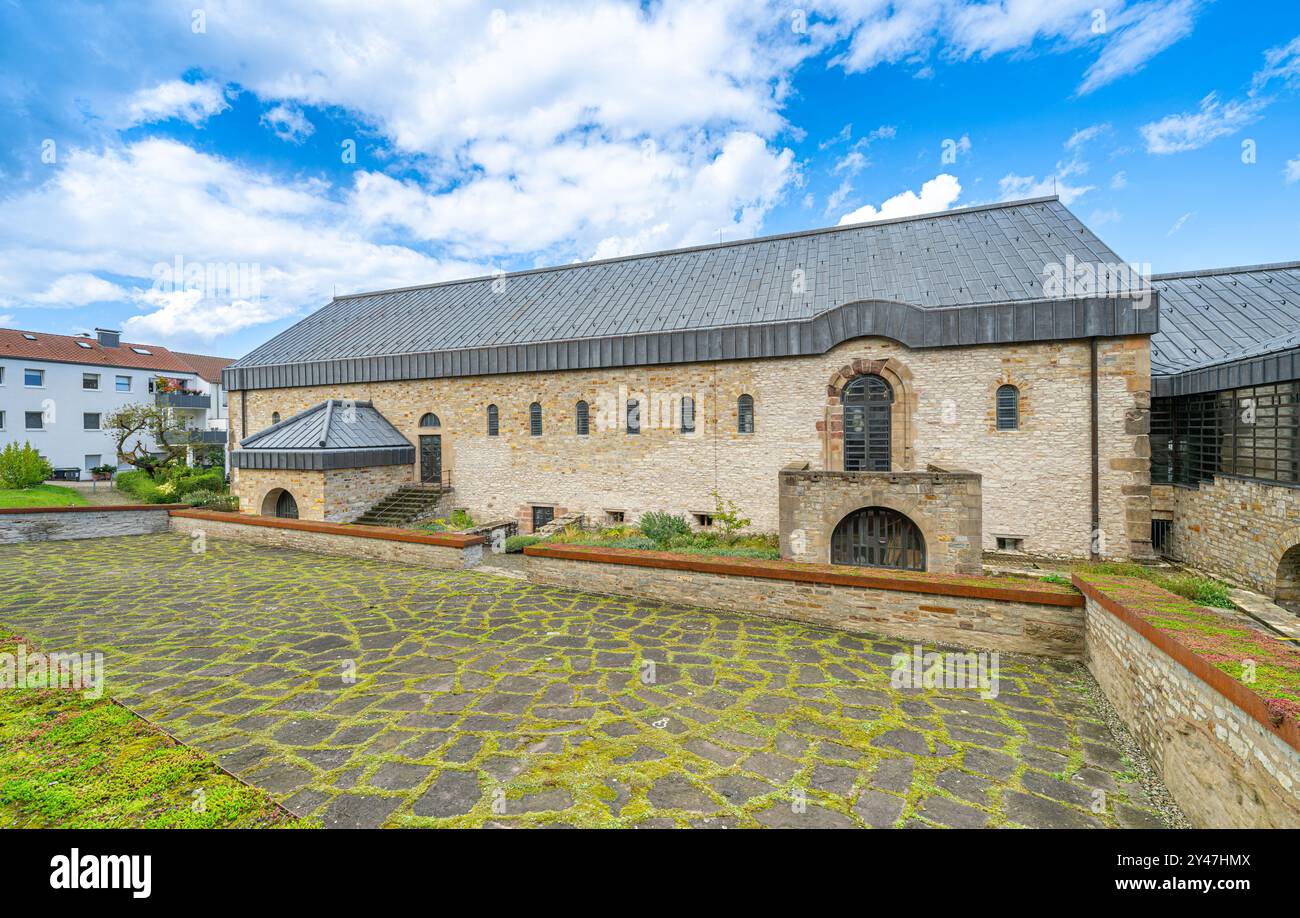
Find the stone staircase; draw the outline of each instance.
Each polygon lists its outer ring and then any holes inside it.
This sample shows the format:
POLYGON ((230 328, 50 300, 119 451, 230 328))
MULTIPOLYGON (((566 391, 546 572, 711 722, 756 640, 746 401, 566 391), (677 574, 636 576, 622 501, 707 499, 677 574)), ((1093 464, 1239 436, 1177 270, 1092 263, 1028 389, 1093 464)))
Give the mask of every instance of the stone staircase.
POLYGON ((412 485, 403 486, 381 499, 354 522, 361 525, 401 527, 434 515, 439 502, 448 491, 439 485, 412 485))

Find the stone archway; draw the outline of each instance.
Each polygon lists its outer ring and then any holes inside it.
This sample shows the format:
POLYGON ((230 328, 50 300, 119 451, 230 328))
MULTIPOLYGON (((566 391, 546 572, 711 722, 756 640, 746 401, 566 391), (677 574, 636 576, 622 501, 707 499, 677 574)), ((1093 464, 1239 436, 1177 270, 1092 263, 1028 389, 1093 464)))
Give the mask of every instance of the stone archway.
POLYGON ((1274 598, 1277 603, 1300 615, 1300 544, 1295 544, 1283 552, 1277 568, 1274 598))
POLYGON ((293 495, 287 490, 283 488, 272 488, 264 496, 261 507, 261 515, 278 518, 297 519, 299 514, 297 502, 293 495))
POLYGON ((893 402, 890 417, 890 471, 910 471, 915 468, 914 447, 916 392, 911 371, 899 360, 893 357, 883 360, 857 358, 837 370, 828 381, 824 420, 820 425, 823 436, 823 468, 832 471, 844 471, 844 390, 856 377, 872 375, 881 377, 893 392, 893 402))
POLYGON ((831 562, 836 564, 918 571, 926 570, 926 543, 922 531, 909 516, 891 508, 880 506, 868 506, 852 512, 838 522, 831 536, 831 562))

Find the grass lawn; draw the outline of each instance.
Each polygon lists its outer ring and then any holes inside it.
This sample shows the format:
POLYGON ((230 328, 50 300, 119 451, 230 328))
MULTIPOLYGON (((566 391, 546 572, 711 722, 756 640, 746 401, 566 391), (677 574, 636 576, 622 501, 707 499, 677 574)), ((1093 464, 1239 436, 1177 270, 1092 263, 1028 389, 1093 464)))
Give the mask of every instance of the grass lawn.
POLYGON ((71 488, 56 485, 43 484, 27 489, 0 489, 0 508, 13 508, 86 505, 87 501, 80 493, 71 488))
MULTIPOLYGON (((220 770, 213 760, 173 739, 106 697, 87 699, 82 691, 59 689, 0 688, 0 828, 55 827, 178 827, 215 828, 300 827, 306 824, 275 806, 263 791, 250 787, 220 770)), ((0 653, 17 654, 18 639, 0 632, 0 653)))

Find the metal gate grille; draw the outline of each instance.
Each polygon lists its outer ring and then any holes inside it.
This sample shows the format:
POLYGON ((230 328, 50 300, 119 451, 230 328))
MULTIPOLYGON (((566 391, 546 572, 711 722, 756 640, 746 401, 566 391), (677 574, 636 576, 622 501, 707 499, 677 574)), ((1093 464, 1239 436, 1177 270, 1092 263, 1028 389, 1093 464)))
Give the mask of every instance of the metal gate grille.
POLYGON ((919 528, 904 515, 891 509, 882 507, 869 507, 852 513, 840 522, 833 533, 831 559, 832 563, 906 570, 924 571, 926 560, 924 540, 919 528))
POLYGON ((291 493, 286 490, 282 490, 276 501, 275 513, 277 518, 294 519, 298 519, 298 509, 294 498, 291 493))
POLYGON ((892 389, 884 379, 877 375, 858 376, 846 386, 843 393, 844 431, 844 467, 846 471, 889 471, 891 467, 891 423, 892 389))

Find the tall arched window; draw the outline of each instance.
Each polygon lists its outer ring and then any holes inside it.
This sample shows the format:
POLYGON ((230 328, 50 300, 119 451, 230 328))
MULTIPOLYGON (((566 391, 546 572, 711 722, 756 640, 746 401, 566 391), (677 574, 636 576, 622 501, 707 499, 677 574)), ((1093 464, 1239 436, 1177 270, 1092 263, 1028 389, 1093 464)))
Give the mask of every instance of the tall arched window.
POLYGON ((868 374, 856 377, 845 386, 842 395, 844 439, 844 471, 891 471, 892 442, 891 419, 893 391, 888 382, 880 376, 868 374))
POLYGON ((589 435, 589 407, 587 402, 581 400, 577 402, 575 410, 575 423, 577 435, 584 436, 589 435))
POLYGON ((281 417, 278 412, 273 412, 271 418, 272 424, 276 424, 280 423, 281 417))
POLYGON ((638 399, 628 399, 626 409, 626 432, 630 435, 635 435, 640 433, 640 405, 638 399))
POLYGON ((1019 401, 1019 391, 1016 386, 1009 384, 1004 384, 997 389, 996 398, 996 430, 1013 430, 1018 429, 1020 420, 1019 401))
POLYGON ((536 437, 541 436, 543 431, 542 424, 542 410, 539 403, 533 401, 529 408, 530 430, 530 435, 536 437))
POLYGON ((499 416, 498 407, 494 404, 487 406, 487 435, 490 437, 496 437, 499 433, 499 416))
POLYGON ((435 413, 430 412, 425 414, 420 418, 419 425, 422 428, 431 428, 440 427, 440 420, 435 413))
POLYGON ((682 433, 692 433, 695 429, 695 403, 692 397, 682 397, 680 409, 681 413, 680 428, 682 433))
POLYGON ((752 396, 743 393, 738 400, 738 432, 742 434, 752 434, 755 430, 754 403, 752 396))

